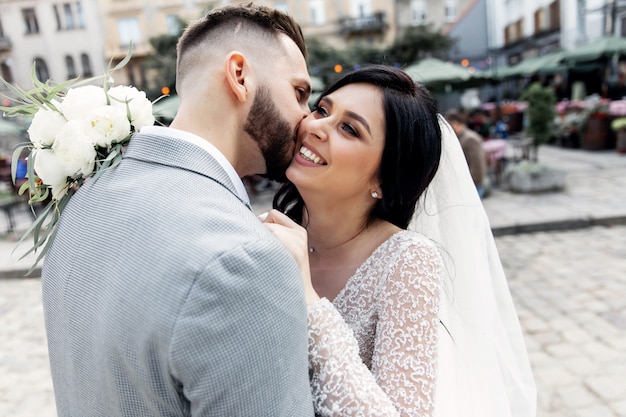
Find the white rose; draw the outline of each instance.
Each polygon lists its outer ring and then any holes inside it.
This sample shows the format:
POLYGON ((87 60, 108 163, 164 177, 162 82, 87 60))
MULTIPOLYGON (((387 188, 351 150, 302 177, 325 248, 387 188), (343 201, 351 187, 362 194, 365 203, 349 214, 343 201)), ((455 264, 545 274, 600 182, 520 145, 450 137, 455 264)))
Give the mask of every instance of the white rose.
POLYGON ((122 108, 125 112, 130 111, 130 122, 137 132, 141 127, 153 125, 155 121, 152 111, 152 104, 146 97, 145 92, 139 90, 134 87, 121 85, 112 88, 107 92, 111 98, 111 104, 122 108))
POLYGON ((28 134, 31 141, 37 148, 47 147, 52 145, 55 136, 65 124, 66 120, 62 115, 56 111, 41 108, 35 115, 28 129, 28 134))
POLYGON ((67 176, 65 172, 65 168, 62 162, 52 149, 36 149, 32 152, 31 157, 34 158, 34 170, 44 184, 52 188, 53 195, 56 199, 63 189, 66 189, 67 183, 67 176))
POLYGON ((60 106, 61 111, 67 120, 76 120, 85 118, 90 112, 99 107, 107 105, 107 98, 103 88, 96 86, 89 85, 70 89, 69 89, 60 106))
POLYGON ((96 109, 89 114, 86 119, 91 129, 89 135, 93 143, 101 147, 108 147, 114 142, 120 141, 129 135, 131 126, 124 111, 120 107, 112 106, 103 106, 96 109))
POLYGON ((97 155, 92 141, 89 136, 90 126, 86 120, 70 120, 65 125, 57 135, 52 148, 61 161, 65 168, 66 175, 73 178, 77 178, 81 176, 86 177, 93 172, 97 155))

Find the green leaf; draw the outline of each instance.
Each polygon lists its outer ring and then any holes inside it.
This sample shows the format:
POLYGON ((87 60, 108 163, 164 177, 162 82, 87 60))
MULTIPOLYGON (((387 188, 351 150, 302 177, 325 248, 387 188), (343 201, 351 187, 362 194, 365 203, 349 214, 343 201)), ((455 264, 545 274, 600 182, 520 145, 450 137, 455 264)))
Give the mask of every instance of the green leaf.
POLYGON ((31 191, 36 195, 40 195, 38 188, 35 182, 36 175, 34 171, 34 165, 36 154, 31 153, 27 160, 27 175, 29 187, 31 191))
MULTIPOLYGON (((28 237, 32 234, 39 234, 39 230, 52 209, 56 205, 56 201, 51 201, 44 209, 35 219, 29 228, 24 232, 22 236, 17 243, 16 248, 28 237)), ((27 255, 31 253, 35 248, 34 246, 19 258, 22 259, 27 255)))
POLYGON ((115 71, 120 69, 124 67, 130 60, 131 59, 133 46, 131 41, 129 44, 129 49, 127 54, 124 59, 117 64, 111 71, 115 71))
POLYGON ((14 151, 12 156, 11 169, 11 176, 13 184, 17 183, 16 182, 16 177, 18 162, 22 154, 24 149, 29 147, 30 145, 28 143, 24 143, 17 146, 14 151))
POLYGON ((23 195, 24 192, 30 188, 30 185, 28 181, 25 181, 20 187, 18 193, 20 196, 23 195))

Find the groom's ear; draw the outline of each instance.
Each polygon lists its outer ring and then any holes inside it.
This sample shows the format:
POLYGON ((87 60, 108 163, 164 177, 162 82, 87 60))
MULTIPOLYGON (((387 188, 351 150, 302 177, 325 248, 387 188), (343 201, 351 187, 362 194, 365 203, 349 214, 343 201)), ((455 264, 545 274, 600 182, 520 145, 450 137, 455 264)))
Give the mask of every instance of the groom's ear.
POLYGON ((237 100, 243 103, 247 100, 249 92, 248 86, 246 83, 246 78, 249 74, 249 63, 243 54, 239 52, 234 51, 229 53, 224 62, 227 87, 232 91, 237 100))

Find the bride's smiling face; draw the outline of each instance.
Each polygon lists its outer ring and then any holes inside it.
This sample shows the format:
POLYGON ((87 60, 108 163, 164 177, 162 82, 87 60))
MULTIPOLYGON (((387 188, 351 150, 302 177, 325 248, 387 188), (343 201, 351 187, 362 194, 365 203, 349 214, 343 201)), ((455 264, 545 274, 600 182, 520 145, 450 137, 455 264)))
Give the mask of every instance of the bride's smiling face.
POLYGON ((286 175, 304 195, 309 190, 321 192, 337 197, 346 197, 359 196, 371 199, 370 192, 379 189, 377 176, 384 146, 385 128, 382 94, 378 88, 369 84, 360 83, 346 85, 321 99, 317 108, 300 123, 295 155, 286 175))

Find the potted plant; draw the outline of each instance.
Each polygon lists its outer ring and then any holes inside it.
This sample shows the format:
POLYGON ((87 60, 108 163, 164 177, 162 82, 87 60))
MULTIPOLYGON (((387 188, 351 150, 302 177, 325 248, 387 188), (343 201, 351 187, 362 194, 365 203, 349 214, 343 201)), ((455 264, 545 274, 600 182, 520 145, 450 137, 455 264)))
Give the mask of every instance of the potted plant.
POLYGON ((616 148, 618 152, 622 154, 626 153, 626 117, 620 117, 615 119, 611 122, 611 126, 612 130, 616 132, 616 148))
POLYGON ((504 181, 508 189, 514 192, 538 192, 558 190, 564 188, 565 184, 564 172, 542 164, 538 163, 538 149, 540 145, 547 142, 554 133, 554 121, 556 117, 556 97, 552 89, 543 86, 536 81, 524 92, 521 98, 527 102, 525 114, 527 122, 526 132, 532 140, 531 145, 531 157, 527 160, 508 165, 504 174, 504 181))
POLYGON ((607 101, 602 99, 598 96, 593 96, 585 101, 585 107, 581 115, 580 127, 581 137, 581 148, 588 150, 600 150, 609 149, 611 146, 609 115, 609 106, 607 101))
POLYGON ((521 99, 527 102, 526 115, 527 121, 526 132, 532 139, 532 153, 531 160, 538 161, 538 147, 549 140, 553 134, 553 125, 556 115, 556 97, 552 89, 548 87, 543 87, 539 82, 535 82, 522 94, 521 99))

